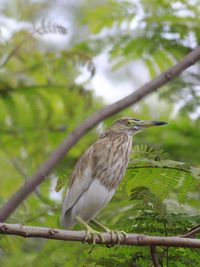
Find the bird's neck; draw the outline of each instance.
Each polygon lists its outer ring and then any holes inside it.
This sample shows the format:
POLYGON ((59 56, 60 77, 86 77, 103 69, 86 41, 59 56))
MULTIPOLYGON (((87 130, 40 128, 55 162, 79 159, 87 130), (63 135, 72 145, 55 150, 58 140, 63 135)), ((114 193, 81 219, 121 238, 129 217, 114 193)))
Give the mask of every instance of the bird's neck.
POLYGON ((132 136, 125 132, 112 130, 113 129, 110 129, 104 133, 99 137, 101 138, 105 138, 116 139, 121 138, 119 139, 123 138, 127 140, 128 141, 130 141, 132 138, 132 136))

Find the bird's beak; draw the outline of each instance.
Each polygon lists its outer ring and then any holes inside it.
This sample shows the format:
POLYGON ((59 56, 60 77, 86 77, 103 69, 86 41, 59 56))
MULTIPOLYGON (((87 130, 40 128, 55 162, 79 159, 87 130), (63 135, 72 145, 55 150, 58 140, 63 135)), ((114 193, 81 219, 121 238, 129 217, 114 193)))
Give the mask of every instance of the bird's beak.
POLYGON ((146 128, 154 126, 158 126, 167 124, 167 122, 157 121, 146 121, 142 120, 137 123, 139 127, 140 126, 142 128, 146 128))

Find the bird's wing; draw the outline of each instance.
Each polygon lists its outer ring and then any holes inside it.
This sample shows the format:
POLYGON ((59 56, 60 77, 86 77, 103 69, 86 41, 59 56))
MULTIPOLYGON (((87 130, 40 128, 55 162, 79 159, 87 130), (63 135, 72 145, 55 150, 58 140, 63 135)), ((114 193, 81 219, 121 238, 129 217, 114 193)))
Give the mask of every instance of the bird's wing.
POLYGON ((93 180, 92 169, 93 153, 94 145, 93 145, 83 154, 77 163, 72 174, 70 178, 69 185, 68 190, 67 188, 66 196, 64 200, 62 209, 61 220, 62 220, 67 212, 67 211, 71 209, 72 207, 81 196, 88 188, 92 182, 93 180))

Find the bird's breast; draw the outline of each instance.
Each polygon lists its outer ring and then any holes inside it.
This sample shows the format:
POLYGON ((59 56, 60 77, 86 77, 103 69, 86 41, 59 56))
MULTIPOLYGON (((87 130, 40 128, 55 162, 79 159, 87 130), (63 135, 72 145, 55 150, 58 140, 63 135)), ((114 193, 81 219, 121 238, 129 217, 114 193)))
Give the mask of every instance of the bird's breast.
POLYGON ((115 189, 119 184, 124 174, 127 167, 131 150, 132 144, 132 138, 127 136, 123 137, 123 136, 120 137, 115 139, 108 142, 107 143, 102 151, 102 155, 98 158, 97 168, 96 172, 97 176, 100 181, 109 191, 115 189))

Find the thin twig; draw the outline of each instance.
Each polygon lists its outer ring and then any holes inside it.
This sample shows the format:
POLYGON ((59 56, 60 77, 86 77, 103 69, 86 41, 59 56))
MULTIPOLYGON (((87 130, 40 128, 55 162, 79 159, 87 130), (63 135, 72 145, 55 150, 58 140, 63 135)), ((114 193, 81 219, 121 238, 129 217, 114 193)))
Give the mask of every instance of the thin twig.
POLYGON ((0 69, 4 67, 14 55, 16 55, 21 48, 24 43, 26 43, 26 41, 30 41, 31 37, 33 40, 33 37, 37 34, 55 33, 66 34, 67 31, 66 28, 61 25, 56 24, 52 24, 48 23, 47 25, 43 24, 41 28, 35 29, 31 32, 26 35, 7 55, 3 62, 0 66, 0 69))
MULTIPOLYGON (((28 179, 29 178, 24 169, 20 164, 16 158, 12 158, 14 159, 10 159, 11 162, 13 166, 20 175, 21 173, 21 175, 25 180, 26 182, 28 179)), ((46 205, 49 206, 50 209, 52 209, 52 208, 51 204, 54 202, 52 202, 47 198, 42 195, 39 190, 39 188, 35 188, 34 192, 35 194, 38 198, 42 202, 46 205)))
MULTIPOLYGON (((167 246, 166 251, 166 267, 169 267, 169 249, 167 246)), ((165 233, 165 236, 168 236, 167 226, 166 223, 165 218, 163 221, 165 233)))
MULTIPOLYGON (((4 145, 1 141, 1 150, 6 154, 10 161, 10 162, 15 169, 25 180, 26 182, 28 178, 28 174, 27 176, 25 169, 21 166, 19 162, 16 158, 12 158, 10 154, 4 146, 4 145)), ((48 199, 45 197, 40 193, 38 188, 35 188, 34 192, 36 196, 40 199, 40 201, 49 206, 50 209, 52 209, 52 206, 49 204, 52 204, 49 199, 48 199)))
POLYGON ((174 66, 144 85, 134 92, 126 97, 110 105, 105 107, 92 115, 82 123, 73 131, 69 135, 59 146, 28 181, 22 185, 20 189, 15 192, 10 198, 3 206, 0 211, 0 221, 5 221, 15 210, 35 189, 38 185, 44 181, 46 177, 50 174, 55 166, 64 158, 66 154, 80 139, 84 135, 91 129, 104 119, 115 114, 124 109, 136 103, 151 93, 156 91, 162 86, 182 73, 186 69, 195 63, 200 59, 200 47, 197 47, 174 66))
POLYGON ((189 173, 191 173, 190 171, 182 168, 167 166, 159 166, 153 165, 155 166, 151 165, 146 165, 141 166, 129 166, 128 169, 132 169, 145 168, 158 168, 162 169, 166 168, 164 169, 169 169, 181 171, 189 173))
POLYGON ((17 54, 20 49, 26 40, 28 39, 27 36, 21 40, 8 54, 1 65, 0 64, 0 69, 4 67, 5 67, 5 66, 12 57, 16 54, 17 54))
POLYGON ((200 225, 197 226, 191 229, 185 234, 181 235, 181 237, 187 238, 191 238, 196 236, 196 235, 200 233, 200 225))
POLYGON ((150 251, 152 259, 152 260, 154 267, 160 267, 160 266, 157 254, 156 249, 156 247, 154 246, 150 246, 150 251))

